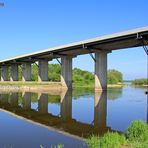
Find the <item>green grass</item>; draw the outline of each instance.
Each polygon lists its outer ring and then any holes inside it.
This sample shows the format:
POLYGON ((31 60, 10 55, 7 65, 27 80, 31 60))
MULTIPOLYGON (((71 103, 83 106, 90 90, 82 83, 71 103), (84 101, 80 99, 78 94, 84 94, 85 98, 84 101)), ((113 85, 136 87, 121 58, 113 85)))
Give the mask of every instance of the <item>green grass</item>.
POLYGON ((103 137, 95 136, 91 136, 87 141, 88 146, 91 148, 118 148, 122 145, 125 145, 127 142, 125 136, 119 134, 115 132, 116 133, 110 132, 106 133, 103 137))
POLYGON ((136 120, 138 121, 133 121, 129 127, 128 126, 127 133, 127 138, 131 141, 137 141, 141 142, 148 141, 148 125, 146 124, 145 123, 145 122, 138 120, 140 121, 136 120))
POLYGON ((118 133, 114 132, 108 132, 101 137, 92 135, 88 140, 87 138, 87 143, 89 148, 123 148, 121 147, 130 148, 148 148, 148 125, 144 122, 140 120, 136 120, 135 122, 134 120, 128 128, 125 135, 122 135, 118 133))
POLYGON ((100 143, 100 148, 110 148, 108 147, 113 148, 118 148, 122 145, 125 145, 127 142, 125 136, 119 134, 115 132, 116 133, 110 132, 107 133, 101 138, 100 143))

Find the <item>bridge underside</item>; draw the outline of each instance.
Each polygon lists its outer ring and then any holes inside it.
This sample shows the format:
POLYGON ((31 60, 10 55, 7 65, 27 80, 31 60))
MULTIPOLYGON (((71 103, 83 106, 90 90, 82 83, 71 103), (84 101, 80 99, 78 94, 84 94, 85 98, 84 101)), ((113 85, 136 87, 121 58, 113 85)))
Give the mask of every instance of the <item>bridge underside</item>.
POLYGON ((66 88, 71 88, 72 86, 72 59, 78 55, 90 54, 92 57, 94 61, 95 65, 95 88, 100 90, 105 89, 107 89, 107 54, 114 50, 144 46, 144 45, 148 45, 148 27, 143 27, 145 28, 141 28, 113 34, 95 38, 78 42, 52 48, 48 49, 42 51, 29 54, 0 61, 1 73, 1 81, 9 81, 8 76, 8 68, 11 67, 10 76, 10 80, 13 81, 18 81, 18 65, 22 65, 23 79, 21 80, 26 81, 31 81, 31 64, 37 62, 39 62, 39 73, 38 78, 39 82, 46 81, 48 81, 48 62, 54 59, 58 59, 59 63, 61 64, 61 82, 63 87, 66 88), (92 54, 93 53, 95 54, 94 58, 92 54), (59 57, 61 60, 59 62, 59 57))

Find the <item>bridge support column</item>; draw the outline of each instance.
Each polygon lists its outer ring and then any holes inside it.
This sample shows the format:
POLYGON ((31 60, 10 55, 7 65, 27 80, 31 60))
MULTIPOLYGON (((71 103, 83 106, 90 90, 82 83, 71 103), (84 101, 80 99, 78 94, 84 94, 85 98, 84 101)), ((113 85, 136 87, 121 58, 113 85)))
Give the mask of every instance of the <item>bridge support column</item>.
POLYGON ((46 60, 42 60, 40 61, 39 62, 39 70, 38 81, 40 82, 44 81, 48 81, 48 61, 46 60))
POLYGON ((11 65, 10 70, 10 81, 18 81, 18 65, 11 65))
POLYGON ((95 89, 98 90, 107 90, 107 52, 105 51, 99 51, 101 52, 96 52, 95 55, 95 61, 96 59, 95 64, 95 89))
POLYGON ((1 69, 1 81, 8 81, 8 66, 2 66, 1 69))
POLYGON ((49 113, 48 112, 48 94, 38 94, 38 111, 43 114, 49 113))
POLYGON ((65 56, 61 58, 61 79, 62 87, 66 88, 69 89, 67 88, 71 89, 72 87, 72 57, 70 56, 65 56))
POLYGON ((25 82, 26 81, 31 81, 31 63, 25 63, 22 65, 22 69, 23 73, 22 71, 23 76, 22 80, 25 82))

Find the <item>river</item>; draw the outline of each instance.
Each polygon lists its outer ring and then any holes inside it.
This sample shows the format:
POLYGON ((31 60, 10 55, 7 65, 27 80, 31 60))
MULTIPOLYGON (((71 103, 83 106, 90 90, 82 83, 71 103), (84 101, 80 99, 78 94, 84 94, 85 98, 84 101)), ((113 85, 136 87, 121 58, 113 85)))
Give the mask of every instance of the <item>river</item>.
POLYGON ((148 104, 147 95, 145 94, 146 88, 139 87, 133 87, 129 85, 122 88, 111 88, 107 91, 101 92, 95 92, 90 89, 75 89, 72 91, 63 91, 59 93, 54 93, 50 92, 46 93, 26 92, 20 92, 0 91, 0 148, 5 148, 9 147, 16 148, 39 148, 43 146, 43 148, 49 148, 56 145, 60 144, 67 148, 71 147, 87 147, 84 139, 88 137, 93 134, 100 135, 108 131, 126 132, 127 128, 133 120, 142 120, 148 123, 148 104))

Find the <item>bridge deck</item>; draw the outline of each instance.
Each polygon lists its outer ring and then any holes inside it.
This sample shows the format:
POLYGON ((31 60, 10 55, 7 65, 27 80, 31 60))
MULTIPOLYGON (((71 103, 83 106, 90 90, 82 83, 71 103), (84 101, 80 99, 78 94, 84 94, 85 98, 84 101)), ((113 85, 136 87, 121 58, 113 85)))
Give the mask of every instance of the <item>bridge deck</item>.
POLYGON ((142 45, 140 40, 136 38, 139 36, 140 37, 141 36, 147 40, 148 42, 148 26, 141 28, 139 28, 123 32, 116 33, 108 35, 98 37, 90 39, 72 43, 56 47, 51 48, 37 52, 32 52, 34 53, 27 54, 4 60, 2 60, 0 61, 0 65, 6 64, 19 63, 17 64, 24 62, 33 62, 44 59, 51 60, 55 58, 58 58, 66 55, 75 56, 92 52, 106 50, 108 51, 120 49, 135 47, 138 47, 142 45))

